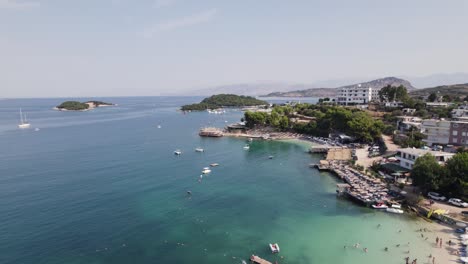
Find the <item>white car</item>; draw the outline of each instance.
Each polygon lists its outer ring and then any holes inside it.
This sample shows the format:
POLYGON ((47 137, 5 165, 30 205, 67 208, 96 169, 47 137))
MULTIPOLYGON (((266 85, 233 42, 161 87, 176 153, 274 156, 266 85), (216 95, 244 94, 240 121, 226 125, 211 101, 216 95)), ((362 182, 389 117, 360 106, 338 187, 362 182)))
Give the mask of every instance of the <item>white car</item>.
POLYGON ((464 202, 460 199, 454 198, 452 198, 448 200, 448 204, 449 203, 456 206, 461 207, 468 207, 468 203, 464 202))
POLYGON ((438 201, 442 201, 446 200, 446 197, 443 196, 438 193, 434 192, 428 192, 428 197, 429 197, 434 200, 438 201))

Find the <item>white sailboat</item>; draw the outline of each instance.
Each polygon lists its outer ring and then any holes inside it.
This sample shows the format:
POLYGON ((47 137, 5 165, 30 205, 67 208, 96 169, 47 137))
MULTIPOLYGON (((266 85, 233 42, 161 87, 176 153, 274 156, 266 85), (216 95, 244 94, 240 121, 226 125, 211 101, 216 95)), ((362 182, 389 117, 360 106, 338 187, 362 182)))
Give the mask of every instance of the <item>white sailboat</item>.
POLYGON ((20 107, 20 124, 18 124, 18 128, 19 128, 23 129, 28 128, 30 127, 30 123, 27 122, 26 115, 25 115, 23 119, 22 109, 20 107))

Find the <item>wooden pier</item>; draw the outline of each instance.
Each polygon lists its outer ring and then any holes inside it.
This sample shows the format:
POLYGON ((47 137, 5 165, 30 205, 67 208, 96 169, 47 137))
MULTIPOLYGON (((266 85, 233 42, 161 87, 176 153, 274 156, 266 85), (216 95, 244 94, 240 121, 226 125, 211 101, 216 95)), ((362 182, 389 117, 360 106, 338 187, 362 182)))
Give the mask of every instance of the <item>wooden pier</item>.
POLYGON ((259 257, 255 255, 253 255, 250 257, 250 261, 254 263, 261 264, 272 264, 272 263, 259 257))

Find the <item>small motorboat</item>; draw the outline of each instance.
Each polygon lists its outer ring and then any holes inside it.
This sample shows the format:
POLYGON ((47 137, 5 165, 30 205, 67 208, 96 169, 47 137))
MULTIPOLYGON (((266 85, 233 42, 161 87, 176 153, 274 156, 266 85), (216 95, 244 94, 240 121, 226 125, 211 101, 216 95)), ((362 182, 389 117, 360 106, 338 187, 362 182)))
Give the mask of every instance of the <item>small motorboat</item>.
POLYGON ((273 156, 269 156, 269 159, 273 159, 275 157, 273 156))
POLYGON ((204 152, 204 149, 200 147, 199 147, 194 150, 197 152, 204 152))
POLYGON ((391 208, 401 209, 401 204, 395 203, 391 205, 391 208))
POLYGON ((382 203, 375 203, 377 204, 373 204, 372 207, 372 208, 377 209, 387 209, 388 207, 386 204, 382 203))
POLYGON ((215 167, 220 165, 217 163, 213 163, 209 165, 212 167, 215 167))
POLYGON ((249 150, 250 148, 250 146, 248 145, 246 145, 242 148, 245 150, 249 150))
POLYGON ((176 155, 181 155, 182 153, 182 151, 178 149, 179 150, 175 150, 174 153, 176 155))
POLYGON ((279 253, 280 251, 279 245, 276 243, 274 244, 269 244, 270 250, 271 248, 272 253, 279 253))
POLYGON ((386 212, 398 214, 403 214, 404 212, 403 210, 394 208, 388 208, 387 207, 386 212))
POLYGON ((203 174, 207 174, 211 172, 210 168, 208 167, 204 167, 206 168, 203 168, 202 172, 203 174))

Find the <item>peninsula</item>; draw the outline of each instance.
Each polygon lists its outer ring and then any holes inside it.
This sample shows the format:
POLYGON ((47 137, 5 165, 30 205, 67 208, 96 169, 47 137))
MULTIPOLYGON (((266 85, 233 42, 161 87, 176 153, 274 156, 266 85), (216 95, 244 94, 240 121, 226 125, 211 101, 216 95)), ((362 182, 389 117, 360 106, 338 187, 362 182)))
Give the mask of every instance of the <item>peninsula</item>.
POLYGON ((242 96, 231 94, 218 94, 204 99, 199 103, 191 104, 182 106, 180 110, 187 111, 201 111, 209 109, 215 109, 225 107, 237 107, 254 106, 269 105, 269 103, 265 101, 256 99, 256 98, 248 96, 242 96))
POLYGON ((64 111, 85 111, 104 106, 112 106, 115 104, 98 101, 89 101, 85 102, 71 101, 65 101, 59 105, 54 108, 55 110, 64 111))

